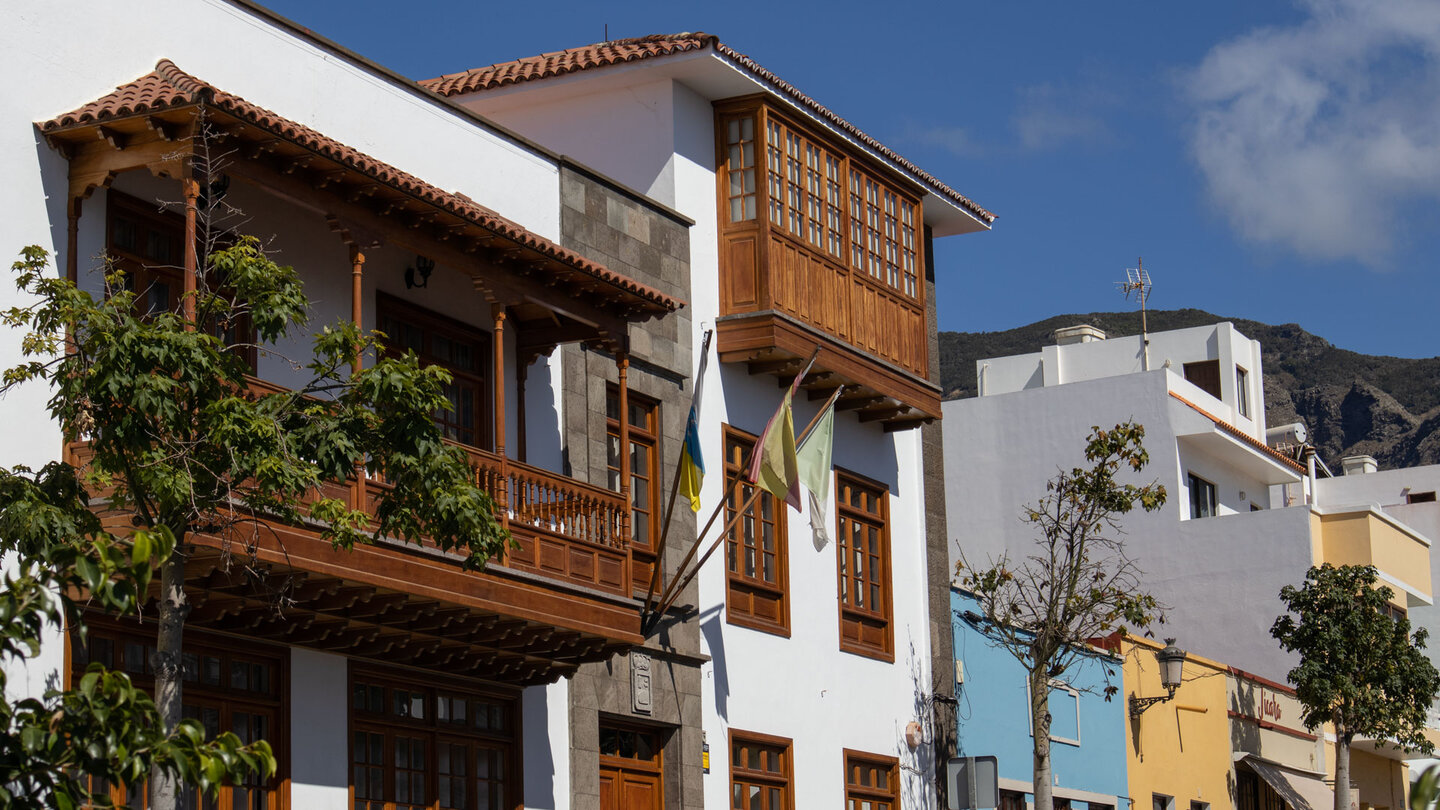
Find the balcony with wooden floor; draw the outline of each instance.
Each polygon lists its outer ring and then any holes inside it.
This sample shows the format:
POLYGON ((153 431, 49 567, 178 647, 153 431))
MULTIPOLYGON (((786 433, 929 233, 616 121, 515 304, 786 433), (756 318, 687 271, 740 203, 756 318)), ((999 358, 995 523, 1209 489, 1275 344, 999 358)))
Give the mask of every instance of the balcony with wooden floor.
POLYGON ((906 429, 940 417, 940 387, 930 382, 922 197, 919 191, 818 129, 787 116, 758 97, 727 101, 716 106, 720 224, 720 314, 716 327, 720 360, 746 364, 751 373, 776 375, 788 382, 818 348, 816 361, 804 383, 812 399, 823 399, 843 384, 847 389, 836 407, 857 412, 861 421, 882 423, 886 430, 906 429))
MULTIPOLYGON (((476 335, 473 412, 463 448, 478 485, 489 492, 515 544, 480 572, 463 571, 459 559, 433 549, 384 540, 348 551, 333 549, 314 527, 266 521, 239 546, 233 537, 194 536, 185 585, 193 607, 189 625, 518 684, 546 683, 640 641, 639 610, 631 595, 629 457, 623 453, 619 492, 525 462, 526 369, 560 344, 578 342, 602 348, 615 357, 624 407, 630 325, 672 313, 681 302, 596 264, 455 193, 446 191, 206 83, 162 60, 155 71, 71 113, 37 125, 49 144, 68 160, 67 276, 78 282, 77 237, 84 201, 129 173, 159 177, 193 210, 205 179, 197 174, 201 150, 218 146, 230 157, 224 173, 242 192, 279 210, 320 213, 329 227, 296 232, 299 240, 329 240, 348 249, 349 261, 338 267, 305 266, 303 276, 335 274, 351 288, 350 317, 363 328, 366 255, 383 245, 430 259, 429 270, 463 281, 484 304, 482 324, 446 324, 476 335), (507 386, 518 406, 507 420, 507 386), (506 447, 512 431, 519 446, 506 447)), ((389 484, 375 476, 336 485, 326 495, 371 512, 389 484)), ((183 268, 155 269, 191 284, 198 269, 191 255, 183 268)), ((388 304, 382 290, 374 309, 414 320, 401 304, 388 304)), ((175 243, 195 244, 194 225, 182 219, 175 243)), ((81 443, 65 449, 70 462, 84 466, 88 448, 81 443)), ((110 210, 85 213, 113 221, 119 194, 108 195, 110 210)), ((277 382, 254 379, 255 393, 285 390, 277 382)), ((151 227, 166 227, 152 212, 151 227)))

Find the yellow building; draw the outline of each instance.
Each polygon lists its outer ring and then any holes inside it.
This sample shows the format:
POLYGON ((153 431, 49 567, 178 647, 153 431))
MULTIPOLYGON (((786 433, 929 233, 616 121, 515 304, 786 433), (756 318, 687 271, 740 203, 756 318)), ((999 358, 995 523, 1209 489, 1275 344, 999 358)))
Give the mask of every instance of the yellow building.
POLYGON ((1295 800, 1300 799, 1312 810, 1331 810, 1335 804, 1333 792, 1325 780, 1329 752, 1320 737, 1304 728, 1301 704, 1290 687, 1230 667, 1228 679, 1228 715, 1230 720, 1234 799, 1237 810, 1278 810, 1287 806, 1293 810, 1306 810, 1295 800))
POLYGON ((1132 698, 1164 697, 1167 693, 1162 682, 1156 655, 1164 646, 1150 640, 1130 637, 1119 641, 1124 661, 1124 692, 1127 702, 1127 754, 1128 782, 1133 810, 1229 810, 1234 807, 1230 791, 1232 765, 1230 724, 1227 713, 1228 671, 1224 665, 1195 655, 1188 655, 1182 668, 1182 682, 1171 700, 1151 704, 1136 716, 1138 706, 1132 698))

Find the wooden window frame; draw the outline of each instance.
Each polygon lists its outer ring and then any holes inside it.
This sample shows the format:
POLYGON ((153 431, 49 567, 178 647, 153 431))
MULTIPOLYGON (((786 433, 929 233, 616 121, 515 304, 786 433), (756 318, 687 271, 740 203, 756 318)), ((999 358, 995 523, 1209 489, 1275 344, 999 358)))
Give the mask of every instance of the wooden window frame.
MULTIPOLYGON (((650 567, 656 559, 661 541, 663 489, 660 451, 661 402, 657 399, 640 394, 630 389, 626 398, 630 409, 640 408, 643 412, 642 425, 630 420, 629 437, 632 444, 647 448, 648 463, 645 470, 639 470, 633 460, 631 464, 632 536, 629 551, 641 564, 632 566, 634 584, 642 588, 648 586, 650 567), (644 482, 649 506, 644 511, 636 508, 637 478, 644 482), (646 535, 642 537, 634 532, 636 510, 643 512, 648 516, 646 535)), ((610 406, 613 401, 618 405, 618 384, 606 383, 606 412, 607 484, 612 491, 619 491, 619 457, 610 458, 609 453, 612 441, 618 444, 620 429, 619 420, 610 414, 610 406)))
POLYGON ((1249 391, 1249 374, 1247 369, 1237 365, 1235 369, 1236 373, 1236 408, 1239 416, 1247 419, 1251 418, 1251 413, 1249 391))
MULTIPOLYGON (((222 731, 233 731, 233 715, 238 710, 269 714, 271 732, 263 738, 269 742, 275 755, 277 770, 268 787, 267 810, 286 810, 289 806, 289 693, 290 661, 289 648, 237 637, 220 637, 186 627, 181 649, 182 655, 198 655, 212 657, 219 660, 221 680, 229 681, 234 658, 271 666, 271 684, 268 695, 221 685, 207 685, 199 679, 182 681, 182 702, 197 701, 202 707, 219 707, 218 725, 222 731)), ((66 635, 69 685, 76 684, 91 660, 91 651, 99 640, 113 644, 111 662, 101 662, 111 671, 125 673, 137 687, 153 695, 154 681, 148 658, 156 643, 155 624, 149 620, 138 626, 121 623, 111 616, 86 615, 87 637, 85 650, 78 654, 72 649, 73 635, 66 635), (128 642, 141 644, 146 658, 138 671, 124 666, 125 647, 128 642)), ((216 801, 218 807, 231 807, 234 786, 224 785, 216 801)), ((127 790, 123 785, 112 785, 111 795, 117 803, 125 802, 127 790)), ((142 789, 137 800, 130 805, 137 810, 148 808, 148 792, 142 789)))
MULTIPOLYGON (((420 327, 425 333, 425 353, 417 352, 422 365, 438 365, 450 372, 453 377, 476 384, 477 391, 475 404, 477 444, 455 443, 492 452, 495 446, 494 403, 494 389, 495 375, 491 334, 475 326, 403 300, 381 291, 376 296, 376 323, 383 329, 387 319, 393 317, 420 327), (477 356, 477 370, 460 369, 431 354, 430 341, 434 333, 449 339, 473 343, 472 350, 477 356)), ((386 353, 401 354, 409 347, 403 346, 396 335, 387 335, 386 353)))
MULTIPOLYGON (((769 502, 774 524, 775 583, 768 582, 761 576, 750 576, 737 569, 739 561, 739 544, 731 537, 726 540, 727 585, 726 596, 726 623, 790 638, 790 597, 788 583, 788 533, 786 505, 764 491, 751 508, 756 514, 763 513, 765 503, 769 502), (777 603, 778 621, 755 615, 753 604, 748 607, 739 604, 744 597, 752 599, 757 593, 773 598, 777 603)), ((727 526, 734 515, 729 504, 733 501, 737 506, 745 500, 752 485, 745 480, 744 464, 758 441, 758 437, 727 424, 723 430, 724 461, 723 466, 727 503, 724 516, 727 526), (739 464, 732 457, 731 442, 748 444, 750 450, 742 453, 739 464)), ((763 564, 757 560, 756 571, 763 570, 763 564)), ((736 532, 740 531, 741 525, 736 524, 736 532)))
MULTIPOLYGON (((383 794, 394 797, 395 783, 394 739, 396 735, 424 739, 428 765, 422 771, 425 775, 425 808, 435 807, 439 800, 438 745, 443 744, 460 744, 478 748, 504 749, 506 757, 504 771, 505 801, 503 810, 522 810, 524 797, 523 736, 522 700, 519 691, 426 672, 410 671, 351 659, 347 675, 347 735, 346 740, 348 808, 356 808, 354 743, 357 733, 382 734, 385 740, 383 748, 384 769, 383 794), (494 733, 474 728, 468 719, 464 725, 444 724, 438 718, 438 698, 441 694, 503 705, 507 714, 505 731, 494 733), (381 707, 387 709, 392 705, 396 689, 424 696, 426 717, 418 719, 400 717, 387 710, 378 715, 357 710, 354 705, 356 682, 382 687, 381 707)), ((473 805, 478 774, 470 774, 467 791, 468 803, 473 805)), ((393 810, 398 804, 392 797, 378 801, 387 810, 393 810)))
POLYGON ((835 467, 836 524, 836 563, 837 603, 840 627, 840 650, 893 663, 894 659, 894 637, 892 572, 893 566, 890 531, 889 488, 882 483, 848 470, 835 467), (862 579, 866 587, 878 584, 883 608, 879 610, 852 607, 846 602, 847 580, 853 580, 853 574, 842 564, 842 555, 848 555, 851 551, 845 530, 847 521, 878 525, 879 559, 883 570, 877 578, 868 572, 862 579), (882 641, 879 645, 846 638, 846 622, 852 622, 860 626, 882 624, 882 641), (869 511, 848 505, 843 495, 846 486, 870 491, 877 505, 876 511, 869 511))
POLYGON ((899 758, 845 748, 843 752, 843 761, 845 766, 843 783, 847 808, 860 806, 859 802, 876 802, 888 802, 887 810, 900 810, 901 804, 899 789, 899 758), (872 786, 863 786, 851 782, 855 767, 871 766, 886 769, 888 789, 882 789, 872 786))
MULTIPOLYGON (((793 739, 733 729, 728 732, 727 751, 730 763, 730 802, 732 806, 737 777, 742 780, 741 784, 758 784, 768 787, 779 787, 781 791, 781 808, 768 808, 764 810, 795 810, 795 789, 793 759, 793 739), (778 773, 737 766, 735 751, 737 743, 781 749, 781 769, 778 773)), ((756 810, 748 806, 747 795, 744 810, 756 810)))
POLYGON ((759 165, 759 128, 762 124, 759 115, 751 110, 721 117, 720 127, 722 171, 722 218, 728 226, 756 222, 760 216, 759 165), (750 137, 746 140, 744 128, 747 119, 750 125, 750 137), (733 141, 730 129, 732 124, 736 126, 733 141), (749 145, 748 160, 745 149, 749 145))
MULTIPOLYGON (((185 218, 172 211, 163 211, 135 196, 112 190, 106 196, 105 236, 106 252, 132 280, 138 303, 148 303, 148 292, 156 282, 166 283, 172 291, 164 309, 179 313, 184 286, 184 247, 185 218), (153 257, 117 246, 115 241, 117 220, 123 218, 136 220, 158 231, 169 233, 175 250, 179 255, 174 257, 177 263, 160 263, 153 257)), ((231 352, 247 364, 253 375, 257 369, 257 338, 249 314, 243 314, 232 324, 231 352)), ((222 296, 231 292, 227 287, 220 289, 222 296)), ((153 313, 155 308, 147 306, 146 313, 153 313)), ((206 326, 212 335, 219 330, 206 326)), ((202 267, 207 257, 199 256, 202 267)))
POLYGON ((717 139, 722 233, 740 226, 762 228, 824 260, 866 278, 873 286, 923 309, 925 305, 924 258, 919 247, 924 244, 923 193, 892 179, 892 172, 869 156, 856 153, 853 146, 766 103, 763 97, 753 96, 717 104, 717 139), (752 167, 733 168, 730 164, 729 122, 751 117, 754 121, 755 218, 735 221, 731 215, 731 175, 752 167), (818 150, 818 188, 810 189, 808 149, 818 150), (887 236, 886 197, 893 198, 893 229, 887 236), (820 242, 812 241, 811 218, 820 214, 820 242), (838 174, 831 179, 826 157, 838 159, 838 174), (887 262, 888 246, 894 248, 893 261, 887 262), (793 211, 798 193, 799 211, 793 211))

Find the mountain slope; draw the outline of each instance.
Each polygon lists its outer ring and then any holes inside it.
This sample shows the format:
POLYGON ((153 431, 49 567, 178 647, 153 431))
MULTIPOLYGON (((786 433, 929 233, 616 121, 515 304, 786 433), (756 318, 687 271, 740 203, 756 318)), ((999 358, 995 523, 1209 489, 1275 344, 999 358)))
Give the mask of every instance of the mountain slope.
MULTIPOLYGON (((1362 453, 1374 456, 1384 468, 1440 463, 1440 357, 1419 359, 1366 355, 1339 348, 1294 324, 1270 325, 1251 320, 1221 317, 1195 308, 1149 312, 1148 323, 1152 332, 1230 321, 1245 335, 1262 343, 1267 423, 1272 426, 1303 420, 1324 460, 1334 468, 1342 456, 1362 453)), ((941 382, 947 399, 976 395, 975 360, 1033 352, 1052 342, 1051 334, 1055 329, 1089 322, 1114 337, 1140 333, 1139 312, 1065 314, 1007 331, 979 333, 940 332, 941 382)))

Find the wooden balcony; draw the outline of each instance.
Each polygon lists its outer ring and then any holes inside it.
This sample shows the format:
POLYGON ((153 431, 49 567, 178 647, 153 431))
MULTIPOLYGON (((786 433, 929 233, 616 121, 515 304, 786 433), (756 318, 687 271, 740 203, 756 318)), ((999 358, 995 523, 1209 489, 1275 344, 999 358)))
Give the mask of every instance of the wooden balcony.
MULTIPOLYGON (((638 610, 631 600, 628 528, 622 495, 474 447, 455 445, 467 454, 476 484, 493 494, 499 519, 516 542, 479 572, 462 570, 458 555, 387 539, 347 551, 333 548, 313 526, 283 524, 262 518, 241 536, 194 535, 188 538, 186 592, 193 611, 190 625, 364 657, 525 684, 546 683, 570 673, 582 662, 600 660, 641 641, 638 610)), ((313 496, 338 498, 373 515, 381 495, 390 485, 377 475, 325 486, 313 496)), ((90 445, 79 441, 66 447, 65 460, 81 468, 89 462, 90 445)), ((284 390, 254 379, 250 390, 264 394, 284 390)))
POLYGON ((787 382, 818 347, 820 353, 805 384, 815 398, 824 398, 843 384, 847 389, 838 407, 857 411, 861 420, 881 422, 888 431, 907 428, 940 417, 940 388, 930 382, 930 327, 927 314, 922 196, 850 146, 805 121, 791 118, 756 96, 717 102, 718 195, 720 204, 718 353, 722 362, 746 362, 751 372, 775 374, 787 382))
POLYGON ((818 346, 820 353, 805 386, 820 400, 840 385, 848 386, 839 407, 857 411, 861 420, 882 422, 888 430, 908 428, 940 416, 940 389, 928 381, 928 325, 922 305, 798 241, 767 227, 722 234, 721 315, 716 324, 718 352, 721 362, 745 362, 753 373, 773 373, 788 382, 818 346))

